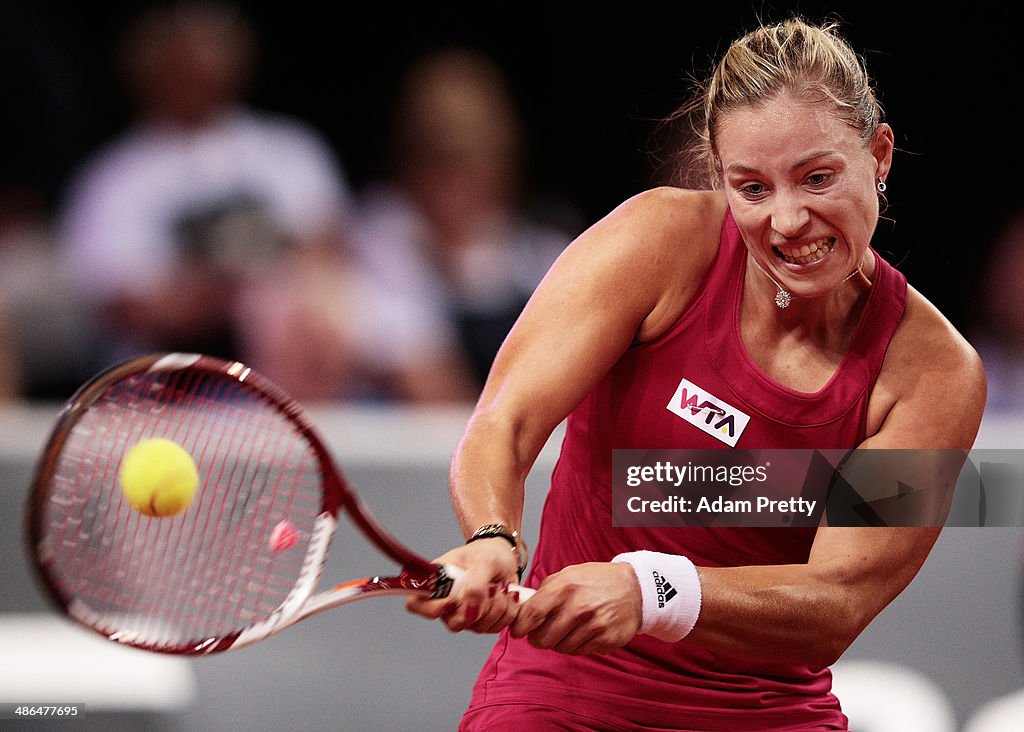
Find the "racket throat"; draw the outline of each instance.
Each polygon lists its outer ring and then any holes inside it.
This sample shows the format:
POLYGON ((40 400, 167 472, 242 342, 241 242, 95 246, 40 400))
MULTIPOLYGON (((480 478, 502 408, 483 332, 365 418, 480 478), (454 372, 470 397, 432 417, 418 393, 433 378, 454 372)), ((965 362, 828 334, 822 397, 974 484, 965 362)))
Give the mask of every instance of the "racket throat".
POLYGON ((291 625, 310 614, 309 605, 327 559, 331 542, 338 523, 334 515, 329 512, 323 512, 316 518, 309 546, 297 581, 283 602, 266 619, 239 632, 220 639, 210 641, 208 646, 195 648, 195 653, 205 653, 225 650, 230 647, 240 647, 265 638, 283 628, 291 625))

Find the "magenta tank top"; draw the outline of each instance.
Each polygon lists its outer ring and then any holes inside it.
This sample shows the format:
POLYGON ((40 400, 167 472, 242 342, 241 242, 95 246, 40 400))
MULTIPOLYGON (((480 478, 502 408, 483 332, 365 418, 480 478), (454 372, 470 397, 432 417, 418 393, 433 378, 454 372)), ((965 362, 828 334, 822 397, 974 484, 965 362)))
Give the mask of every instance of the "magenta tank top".
MULTIPOLYGON (((748 419, 729 439, 735 448, 851 448, 864 439, 867 401, 906 302, 906 279, 878 255, 873 285, 849 349, 830 381, 815 394, 793 391, 768 376, 747 355, 739 333, 740 301, 746 266, 746 249, 730 213, 726 213, 718 255, 687 309, 663 337, 631 348, 569 416, 564 440, 545 505, 528 583, 533 586, 565 566, 591 561, 608 561, 619 553, 643 549, 686 555, 700 567, 805 563, 815 534, 814 528, 613 528, 611 510, 612 449, 731 449, 718 437, 706 433, 667 408, 683 382, 727 404, 748 419)), ((713 653, 688 640, 670 644, 640 635, 622 649, 600 657, 576 657, 537 649, 504 633, 498 640, 476 683, 470 708, 513 703, 552 704, 584 715, 601 709, 625 721, 665 730, 847 729, 847 720, 832 692, 829 669, 779 663, 770 658, 734 657, 713 653)))

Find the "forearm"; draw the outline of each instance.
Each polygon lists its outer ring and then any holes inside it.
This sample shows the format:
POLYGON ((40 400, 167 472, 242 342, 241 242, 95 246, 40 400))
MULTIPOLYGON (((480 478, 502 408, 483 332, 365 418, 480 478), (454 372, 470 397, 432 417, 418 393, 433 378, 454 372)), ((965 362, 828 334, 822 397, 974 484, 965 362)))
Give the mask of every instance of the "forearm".
MULTIPOLYGON (((478 407, 454 453, 450 470, 450 488, 452 505, 464 536, 467 540, 483 527, 502 523, 510 532, 519 530, 523 508, 523 487, 528 469, 520 458, 512 422, 493 419, 478 407)), ((518 590, 512 587, 525 565, 525 548, 512 534, 498 529, 492 530, 452 549, 435 561, 462 569, 446 601, 414 598, 407 601, 407 608, 429 617, 442 619, 452 632, 470 629, 479 632, 496 632, 511 623, 518 611, 518 590), (512 540, 511 550, 506 540, 512 540)))
POLYGON ((500 523, 519 531, 522 519, 525 480, 536 454, 520 446, 520 432, 512 422, 485 414, 477 413, 472 419, 454 454, 450 472, 450 490, 453 509, 465 536, 469 536, 483 524, 500 523))
POLYGON ((698 568, 703 598, 700 617, 688 638, 714 651, 732 655, 767 656, 786 661, 824 666, 834 662, 883 608, 908 585, 922 565, 937 535, 936 530, 907 528, 843 529, 819 529, 828 533, 829 546, 817 548, 822 556, 813 555, 807 564, 710 568, 698 568), (845 543, 839 547, 835 537, 844 538, 845 543))
POLYGON ((763 567, 698 568, 703 596, 700 616, 688 639, 718 653, 751 657, 769 657, 781 661, 826 666, 834 662, 846 649, 863 627, 862 611, 844 589, 815 576, 812 568, 807 565, 780 565, 763 567))

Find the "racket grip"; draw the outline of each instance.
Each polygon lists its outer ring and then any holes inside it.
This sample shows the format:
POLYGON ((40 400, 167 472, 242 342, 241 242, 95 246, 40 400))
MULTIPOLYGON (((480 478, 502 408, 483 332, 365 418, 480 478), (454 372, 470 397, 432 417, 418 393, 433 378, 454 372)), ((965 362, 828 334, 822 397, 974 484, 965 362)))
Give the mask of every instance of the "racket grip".
MULTIPOLYGON (((508 592, 519 592, 519 602, 524 602, 536 592, 534 589, 525 587, 516 583, 509 583, 508 592)), ((464 576, 465 571, 461 568, 447 563, 444 567, 445 572, 454 582, 458 582, 460 578, 464 576)))

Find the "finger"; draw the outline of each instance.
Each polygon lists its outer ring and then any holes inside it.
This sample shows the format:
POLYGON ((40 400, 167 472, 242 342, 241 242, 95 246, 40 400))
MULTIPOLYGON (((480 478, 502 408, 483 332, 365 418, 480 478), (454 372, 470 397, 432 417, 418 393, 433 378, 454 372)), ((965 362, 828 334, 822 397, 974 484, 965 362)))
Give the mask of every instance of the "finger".
POLYGON ((555 651, 566 654, 575 655, 587 655, 600 646, 601 632, 587 624, 570 630, 565 636, 551 647, 555 651))
POLYGON ((537 649, 553 649, 555 645, 559 642, 567 631, 563 627, 562 632, 556 632, 551 623, 544 623, 530 633, 527 637, 528 642, 537 649))
POLYGON ((553 649, 572 632, 573 628, 565 621, 553 616, 539 624, 532 630, 526 636, 530 644, 539 649, 553 649))
POLYGON ((468 604, 456 603, 456 607, 450 612, 441 615, 441 619, 451 632, 460 632, 469 628, 478 620, 481 614, 481 605, 472 603, 468 604))
POLYGON ((406 600, 405 606, 408 611, 429 619, 437 619, 445 615, 451 614, 458 607, 458 603, 453 600, 449 599, 432 600, 427 597, 419 595, 410 595, 406 600))
POLYGON ((457 599, 462 606, 475 606, 480 609, 487 604, 490 599, 494 598, 500 586, 489 567, 485 566, 477 566, 470 570, 459 570, 452 588, 451 597, 457 599))
POLYGON ((488 602, 480 607, 475 618, 468 611, 466 617, 467 629, 477 632, 486 632, 488 628, 503 616, 507 600, 503 597, 499 600, 497 596, 498 585, 490 584, 487 591, 488 602))
POLYGON ((447 601, 434 601, 437 607, 427 611, 432 613, 431 617, 440 618, 452 632, 459 632, 469 628, 491 613, 491 599, 496 593, 496 586, 486 579, 486 572, 476 572, 466 571, 460 573, 453 586, 447 601))
POLYGON ((558 649, 560 645, 565 644, 564 648, 571 649, 588 638, 596 631, 593 622, 593 614, 588 612, 566 612, 564 607, 561 612, 549 612, 542 622, 538 623, 527 634, 528 641, 535 647, 547 649, 558 649), (572 640, 575 634, 575 644, 572 640))
POLYGON ((546 593, 542 590, 538 590, 530 597, 528 602, 523 600, 516 591, 512 593, 512 598, 518 608, 516 618, 509 627, 510 634, 516 638, 525 637, 546 621, 553 606, 553 601, 550 593, 546 593))
POLYGON ((605 625, 594 619, 570 623, 567 630, 553 624, 549 627, 538 628, 530 638, 531 643, 540 647, 549 648, 558 652, 574 655, 597 655, 604 654, 626 645, 635 636, 619 627, 605 625))
POLYGON ((469 628, 475 632, 482 633, 496 633, 511 624, 515 619, 519 611, 517 593, 509 593, 507 589, 501 590, 496 589, 495 595, 492 599, 488 610, 474 623, 469 628))

